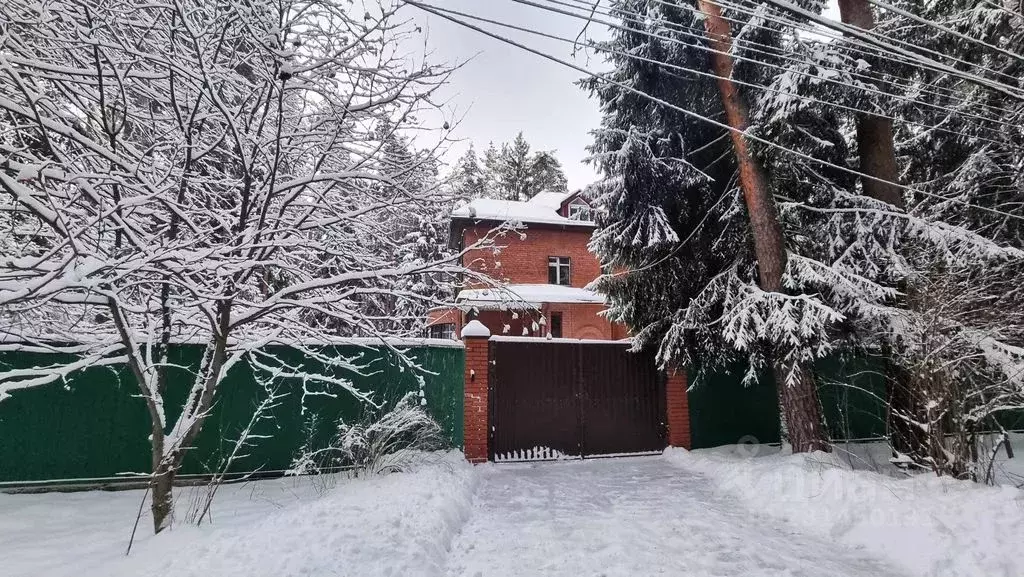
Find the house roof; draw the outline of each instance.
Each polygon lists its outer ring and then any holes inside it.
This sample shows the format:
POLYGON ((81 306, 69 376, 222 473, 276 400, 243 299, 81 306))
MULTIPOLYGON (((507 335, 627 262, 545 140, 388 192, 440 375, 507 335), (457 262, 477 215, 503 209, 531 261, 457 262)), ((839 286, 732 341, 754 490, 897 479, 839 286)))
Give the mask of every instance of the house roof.
POLYGON ((487 199, 476 199, 465 205, 452 211, 452 219, 468 219, 482 221, 512 222, 584 227, 593 228, 594 222, 570 219, 557 214, 557 207, 551 207, 541 203, 487 199))
POLYGON ((525 306, 535 307, 545 303, 581 303, 604 304, 605 300, 604 296, 588 289, 548 284, 512 284, 494 288, 466 289, 461 291, 455 299, 458 304, 482 305, 486 307, 505 308, 521 308, 525 306))
POLYGON ((573 196, 576 193, 562 192, 540 192, 528 201, 529 204, 535 204, 551 208, 557 211, 569 197, 573 196))

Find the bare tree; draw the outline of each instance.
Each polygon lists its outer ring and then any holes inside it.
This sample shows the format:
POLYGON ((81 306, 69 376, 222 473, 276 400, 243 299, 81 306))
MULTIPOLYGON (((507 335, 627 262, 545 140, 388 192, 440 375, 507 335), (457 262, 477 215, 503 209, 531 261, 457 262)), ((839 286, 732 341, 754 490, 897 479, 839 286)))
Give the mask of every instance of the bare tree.
POLYGON ((915 306, 904 312, 905 324, 894 347, 895 359, 912 378, 896 380, 892 387, 907 387, 899 393, 909 399, 907 404, 890 404, 890 423, 901 422, 900 431, 915 431, 914 453, 903 452, 904 443, 893 442, 897 460, 907 465, 931 469, 938 474, 981 481, 986 480, 996 452, 1008 439, 999 418, 1024 409, 1024 296, 1020 288, 1018 263, 950 266, 938 258, 925 272, 917 275, 913 282, 920 288, 915 306), (987 436, 995 432, 999 439, 991 449, 985 450, 987 436))
MULTIPOLYGON (((439 185, 410 190, 407 179, 425 159, 418 155, 402 165, 381 161, 384 141, 378 129, 386 123, 396 132, 418 127, 416 115, 435 106, 430 97, 451 73, 405 51, 407 30, 387 2, 332 0, 241 1, 161 0, 140 4, 127 0, 59 0, 45 3, 11 0, 0 22, 0 116, 0 189, 28 231, 0 263, 0 305, 4 320, 4 349, 73 353, 75 361, 0 375, 0 400, 15 389, 53 382, 89 365, 128 365, 151 417, 153 520, 157 533, 171 523, 173 479, 215 402, 222 381, 233 366, 248 358, 280 377, 299 376, 306 387, 368 399, 335 372, 352 367, 315 349, 340 334, 381 334, 363 308, 367 295, 394 292, 404 278, 427 274, 452 281, 465 272, 454 253, 433 261, 402 262, 366 240, 387 237, 389 218, 442 200, 439 185), (165 399, 169 372, 168 347, 181 340, 205 344, 180 417, 169 419, 165 399), (321 374, 297 374, 265 348, 274 344, 294 345, 326 366, 321 374)), ((421 298, 405 288, 404 298, 421 298)))

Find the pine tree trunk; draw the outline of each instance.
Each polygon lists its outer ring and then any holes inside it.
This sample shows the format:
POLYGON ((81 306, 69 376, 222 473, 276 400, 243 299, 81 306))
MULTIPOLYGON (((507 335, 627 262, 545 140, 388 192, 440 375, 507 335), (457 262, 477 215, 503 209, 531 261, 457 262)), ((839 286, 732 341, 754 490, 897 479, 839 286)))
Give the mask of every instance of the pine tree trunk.
POLYGON ((750 153, 748 144, 742 133, 749 128, 748 114, 737 87, 731 80, 733 69, 732 59, 729 55, 732 41, 729 23, 722 17, 718 5, 704 0, 699 0, 699 7, 706 17, 704 21, 710 45, 716 52, 710 53, 714 72, 718 77, 717 84, 724 106, 727 123, 736 130, 730 133, 739 170, 739 178, 752 229, 761 289, 779 293, 783 287, 781 281, 786 259, 782 231, 776 207, 768 189, 763 169, 750 153))
MULTIPOLYGON (((730 132, 753 237, 761 290, 782 293, 782 277, 786 262, 786 256, 781 224, 776 206, 767 185, 763 169, 751 153, 743 134, 749 127, 748 114, 736 84, 732 82, 733 62, 730 55, 732 42, 730 25, 722 16, 718 5, 706 0, 698 0, 699 8, 705 16, 704 23, 710 46, 714 51, 710 56, 728 124, 736 130, 730 132)), ((827 450, 828 446, 824 433, 816 389, 812 378, 800 367, 777 360, 774 368, 783 421, 794 451, 827 450), (784 376, 795 372, 799 375, 794 385, 788 385, 784 376)))
MULTIPOLYGON (((857 147, 860 160, 860 172, 880 180, 862 177, 862 186, 864 194, 874 199, 886 202, 901 210, 907 208, 899 185, 899 174, 895 152, 892 120, 868 113, 862 113, 857 115, 857 147)), ((906 369, 896 366, 886 381, 888 388, 890 441, 895 451, 910 456, 916 463, 926 462, 929 451, 927 440, 921 431, 908 422, 906 416, 917 415, 922 411, 915 403, 919 396, 915 394, 915 379, 906 369)), ((869 31, 875 27, 874 15, 869 0, 838 0, 840 15, 844 23, 869 31)), ((913 288, 903 283, 902 292, 907 295, 905 305, 913 309, 913 288)), ((875 65, 874 59, 867 56, 869 63, 875 65)))
POLYGON ((777 364, 775 371, 775 376, 784 413, 783 417, 787 426, 788 440, 791 445, 793 452, 830 451, 830 445, 825 438, 820 415, 821 409, 816 384, 812 375, 808 372, 796 367, 799 372, 793 385, 787 385, 786 376, 777 364))
MULTIPOLYGON (((900 209, 906 208, 900 187, 896 185, 899 180, 895 151, 892 121, 888 118, 865 112, 857 115, 857 130, 858 152, 860 160, 860 172, 875 179, 862 177, 862 187, 867 196, 886 202, 900 209)), ((875 21, 871 6, 868 0, 838 0, 842 22, 866 30, 874 29, 875 21)))

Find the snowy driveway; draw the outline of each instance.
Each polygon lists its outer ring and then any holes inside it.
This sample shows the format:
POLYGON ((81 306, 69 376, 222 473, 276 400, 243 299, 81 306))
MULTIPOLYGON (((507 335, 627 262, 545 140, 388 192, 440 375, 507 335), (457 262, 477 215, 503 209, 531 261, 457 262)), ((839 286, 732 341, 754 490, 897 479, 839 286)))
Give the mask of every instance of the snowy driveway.
POLYGON ((884 577, 898 574, 889 566, 831 541, 828 537, 795 533, 714 492, 709 481, 660 457, 489 466, 481 471, 470 518, 454 541, 448 564, 449 577, 630 576, 671 575, 684 576, 760 576, 884 577))

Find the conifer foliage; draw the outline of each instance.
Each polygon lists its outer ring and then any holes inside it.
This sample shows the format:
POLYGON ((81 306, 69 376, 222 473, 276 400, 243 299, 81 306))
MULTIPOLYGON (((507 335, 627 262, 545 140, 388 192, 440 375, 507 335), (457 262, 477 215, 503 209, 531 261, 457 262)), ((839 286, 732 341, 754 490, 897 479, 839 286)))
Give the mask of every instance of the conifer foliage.
POLYGON ((472 145, 455 164, 453 175, 454 189, 465 198, 491 198, 518 201, 526 201, 541 192, 567 192, 567 181, 561 165, 553 151, 532 151, 521 131, 511 143, 503 143, 500 148, 491 143, 481 161, 472 145))
MULTIPOLYGON (((591 150, 604 178, 593 187, 606 211, 591 248, 616 271, 595 284, 610 296, 610 316, 635 328, 637 347, 655 346, 666 367, 693 367, 699 375, 745 363, 749 380, 773 373, 779 389, 784 426, 822 420, 811 380, 815 361, 826 355, 884 351, 902 371, 921 373, 923 358, 935 368, 900 418, 917 430, 949 422, 962 440, 953 452, 941 433, 912 461, 960 477, 972 474, 966 451, 993 416, 988 400, 967 410, 972 394, 949 388, 958 369, 981 375, 972 386, 988 391, 999 378, 1004 408, 1024 406, 1017 292, 1003 283, 1020 278, 1020 108, 1022 100, 991 90, 996 78, 1020 89, 1020 16, 1004 7, 984 8, 968 2, 906 3, 881 9, 876 30, 928 55, 947 54, 991 72, 977 80, 968 72, 939 74, 925 58, 864 49, 855 30, 812 35, 821 3, 617 0, 610 11, 617 19, 612 40, 596 45, 614 66, 611 75, 583 81, 600 102, 604 117, 591 150), (767 283, 757 220, 774 212, 783 236, 781 283, 767 283), (891 124, 901 181, 857 156, 884 148, 877 131, 861 131, 865 118, 891 124), (939 280, 959 297, 936 309, 936 300, 913 298, 925 285, 934 291, 939 280), (745 172, 760 172, 772 199, 755 206, 745 172), (989 310, 982 314, 964 311, 965 299, 989 310), (742 164, 748 147, 754 161, 742 164), (939 333, 951 346, 937 345, 939 333)), ((820 430, 788 431, 796 451, 821 447, 820 430)))

